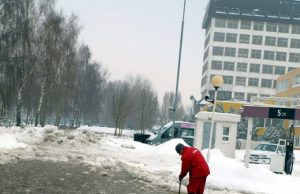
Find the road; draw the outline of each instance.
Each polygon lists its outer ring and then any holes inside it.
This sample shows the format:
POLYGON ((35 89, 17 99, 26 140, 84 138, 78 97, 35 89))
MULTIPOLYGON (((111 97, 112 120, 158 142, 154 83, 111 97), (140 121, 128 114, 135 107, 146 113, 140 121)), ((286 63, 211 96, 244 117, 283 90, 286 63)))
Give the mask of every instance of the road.
POLYGON ((84 164, 72 162, 59 162, 36 160, 20 160, 16 163, 12 163, 0 165, 0 194, 21 194, 25 193, 32 194, 82 194, 80 193, 89 194, 166 194, 170 194, 173 193, 165 188, 158 188, 151 185, 151 184, 135 178, 125 171, 117 171, 110 169, 106 169, 99 167, 95 167, 84 164))

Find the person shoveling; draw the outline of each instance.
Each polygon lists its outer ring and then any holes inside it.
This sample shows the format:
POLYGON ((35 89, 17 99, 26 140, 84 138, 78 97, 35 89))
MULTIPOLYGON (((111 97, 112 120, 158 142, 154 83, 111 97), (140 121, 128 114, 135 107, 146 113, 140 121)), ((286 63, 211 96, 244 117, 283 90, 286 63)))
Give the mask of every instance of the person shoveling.
POLYGON ((203 194, 207 176, 210 174, 210 171, 207 163, 199 150, 193 147, 184 146, 184 145, 180 143, 176 145, 175 149, 178 154, 181 155, 182 164, 181 167, 181 171, 179 177, 179 194, 180 192, 181 182, 182 180, 187 174, 189 171, 189 185, 188 183, 187 190, 188 194, 203 194))

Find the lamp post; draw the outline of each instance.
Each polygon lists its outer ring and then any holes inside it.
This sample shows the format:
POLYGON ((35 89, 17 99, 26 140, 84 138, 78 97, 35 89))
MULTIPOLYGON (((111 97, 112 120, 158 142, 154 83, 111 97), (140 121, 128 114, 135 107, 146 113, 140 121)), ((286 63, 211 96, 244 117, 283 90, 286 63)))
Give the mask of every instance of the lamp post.
POLYGON ((211 82, 215 90, 214 96, 213 109, 211 119, 211 125, 209 141, 209 145, 207 153, 207 162, 209 162, 210 158, 210 150, 212 146, 213 127, 214 123, 214 117, 216 105, 217 94, 218 90, 223 84, 224 80, 223 82, 223 77, 219 75, 216 75, 212 77, 211 82))
POLYGON ((177 76, 176 83, 176 87, 174 99, 172 106, 170 108, 173 112, 173 135, 174 137, 175 127, 175 116, 177 105, 178 88, 179 82, 180 69, 181 61, 182 42, 183 38, 184 25, 185 11, 186 4, 186 0, 184 0, 183 14, 182 19, 181 31, 180 40, 179 54, 178 61, 177 76))

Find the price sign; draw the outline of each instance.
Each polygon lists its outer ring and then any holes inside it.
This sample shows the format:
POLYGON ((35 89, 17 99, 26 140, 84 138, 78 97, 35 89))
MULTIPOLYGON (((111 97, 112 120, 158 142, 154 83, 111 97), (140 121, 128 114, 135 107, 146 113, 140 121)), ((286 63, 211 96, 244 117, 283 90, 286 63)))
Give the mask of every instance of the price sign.
POLYGON ((295 109, 283 108, 271 108, 273 107, 269 108, 269 118, 287 119, 292 119, 292 121, 295 117, 295 109))

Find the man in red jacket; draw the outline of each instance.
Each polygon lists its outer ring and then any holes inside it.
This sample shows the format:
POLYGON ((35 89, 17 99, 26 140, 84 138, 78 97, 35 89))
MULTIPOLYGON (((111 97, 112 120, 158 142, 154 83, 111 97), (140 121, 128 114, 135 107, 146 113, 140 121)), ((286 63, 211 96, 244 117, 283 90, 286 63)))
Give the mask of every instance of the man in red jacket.
POLYGON ((182 164, 181 168, 181 172, 179 176, 179 180, 181 181, 187 174, 189 171, 189 183, 187 187, 188 193, 189 194, 203 194, 207 176, 211 173, 208 166, 204 158, 199 150, 193 147, 184 146, 184 145, 180 143, 178 144, 177 144, 175 148, 177 152, 177 153, 181 155, 182 164))

